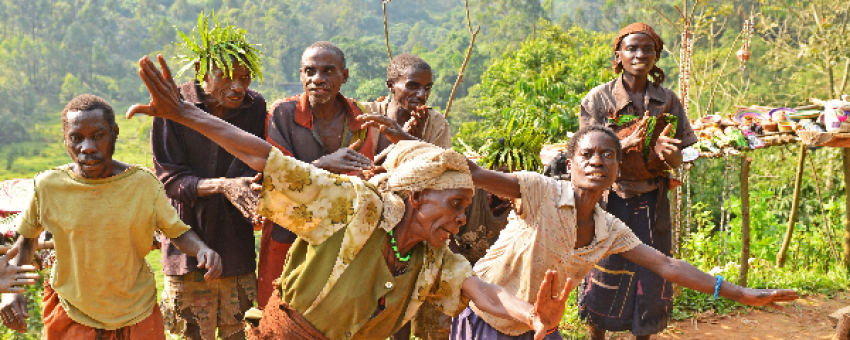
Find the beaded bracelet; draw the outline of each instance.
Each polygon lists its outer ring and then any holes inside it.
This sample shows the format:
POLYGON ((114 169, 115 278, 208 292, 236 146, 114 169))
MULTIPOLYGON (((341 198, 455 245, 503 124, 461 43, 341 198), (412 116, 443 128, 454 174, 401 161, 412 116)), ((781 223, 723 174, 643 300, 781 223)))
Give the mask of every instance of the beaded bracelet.
POLYGON ((714 299, 715 299, 719 298, 719 294, 721 283, 723 279, 723 277, 719 275, 717 277, 715 289, 714 294, 714 299))

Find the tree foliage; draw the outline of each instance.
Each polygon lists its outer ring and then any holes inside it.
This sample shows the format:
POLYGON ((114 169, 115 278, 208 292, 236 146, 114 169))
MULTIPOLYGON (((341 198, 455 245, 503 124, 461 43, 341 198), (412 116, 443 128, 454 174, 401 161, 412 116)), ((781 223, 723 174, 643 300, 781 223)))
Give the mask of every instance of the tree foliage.
POLYGON ((481 83, 473 91, 472 95, 477 101, 476 115, 482 119, 477 122, 470 122, 461 128, 460 137, 476 146, 482 145, 486 139, 505 132, 497 129, 490 135, 476 135, 477 131, 483 131, 504 125, 508 121, 517 121, 537 129, 544 137, 543 142, 553 142, 565 140, 568 132, 577 130, 578 124, 578 112, 581 100, 592 88, 612 79, 614 75, 610 67, 610 52, 609 42, 613 40, 613 34, 589 32, 575 26, 567 31, 546 22, 541 22, 539 36, 523 43, 520 49, 495 60, 482 76, 481 83))

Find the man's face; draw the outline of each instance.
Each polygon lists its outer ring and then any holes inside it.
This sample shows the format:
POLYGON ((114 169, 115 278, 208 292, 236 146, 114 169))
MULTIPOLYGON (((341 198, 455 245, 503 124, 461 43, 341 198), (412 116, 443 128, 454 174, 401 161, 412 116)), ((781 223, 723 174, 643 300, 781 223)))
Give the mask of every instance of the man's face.
POLYGON ((606 133, 596 131, 583 136, 582 140, 579 141, 572 159, 568 160, 567 166, 571 176, 571 182, 577 188, 589 190, 605 190, 612 186, 618 176, 619 168, 619 162, 616 158, 616 144, 606 133))
POLYGON ((621 63, 625 72, 634 76, 647 76, 651 70, 655 66, 657 54, 655 43, 648 35, 641 33, 635 33, 627 36, 621 41, 619 51, 615 51, 615 60, 621 63))
POLYGON ((251 74, 250 69, 238 62, 237 59, 233 59, 232 79, 226 72, 214 64, 212 69, 204 78, 204 82, 203 87, 206 94, 216 100, 219 105, 232 109, 240 107, 244 100, 248 88, 251 82, 251 74))
POLYGON ((323 104, 327 103, 339 93, 342 84, 346 83, 349 75, 348 70, 343 67, 341 58, 331 51, 324 49, 314 48, 308 50, 302 55, 300 73, 300 78, 311 105, 323 104))
POLYGON ((393 95, 392 100, 398 103, 398 105, 408 111, 412 111, 419 106, 426 105, 433 85, 433 78, 431 70, 409 70, 394 80, 387 80, 387 86, 393 95))
POLYGON ((425 190, 417 194, 419 204, 415 213, 415 220, 424 227, 422 231, 425 235, 421 235, 432 247, 438 247, 444 244, 453 235, 458 233, 460 227, 466 223, 465 209, 471 202, 474 193, 472 189, 447 189, 443 190, 425 190))
POLYGON ((112 158, 118 133, 118 126, 112 126, 104 119, 102 110, 96 109, 94 110, 66 112, 66 122, 64 134, 64 141, 68 154, 77 166, 77 173, 83 177, 95 179, 111 177, 112 158))

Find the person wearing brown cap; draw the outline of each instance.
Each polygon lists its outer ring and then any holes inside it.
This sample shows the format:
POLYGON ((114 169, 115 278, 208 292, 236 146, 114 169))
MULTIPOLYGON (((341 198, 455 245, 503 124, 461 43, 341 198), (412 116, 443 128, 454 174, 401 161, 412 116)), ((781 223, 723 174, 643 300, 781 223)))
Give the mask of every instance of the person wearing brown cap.
MULTIPOLYGON (((623 161, 620 174, 612 189, 603 200, 607 202, 606 210, 629 226, 641 241, 669 256, 671 249, 671 224, 667 192, 670 186, 669 170, 682 164, 681 149, 693 144, 697 141, 681 102, 673 91, 661 86, 665 79, 664 71, 656 65, 663 49, 663 41, 648 24, 634 23, 623 28, 617 35, 613 45, 613 70, 621 75, 613 81, 596 87, 583 99, 580 110, 580 126, 601 125, 613 129, 621 140, 623 148, 623 161)), ((671 309, 673 292, 671 282, 645 268, 618 255, 612 255, 602 260, 585 278, 579 296, 580 314, 588 323, 592 339, 604 339, 606 331, 630 331, 639 339, 647 339, 666 328, 671 309)))

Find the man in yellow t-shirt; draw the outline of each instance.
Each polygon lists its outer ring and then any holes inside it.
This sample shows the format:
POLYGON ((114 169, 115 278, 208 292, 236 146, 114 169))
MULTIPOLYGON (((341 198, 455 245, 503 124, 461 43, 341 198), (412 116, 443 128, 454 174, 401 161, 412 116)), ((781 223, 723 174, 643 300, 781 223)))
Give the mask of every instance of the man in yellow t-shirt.
MULTIPOLYGON (((154 232, 157 228, 183 252, 198 259, 198 267, 207 269, 206 280, 216 279, 221 274, 221 263, 219 255, 206 246, 181 220, 165 195, 162 185, 153 173, 143 167, 123 163, 112 159, 118 131, 113 109, 105 100, 93 95, 82 95, 73 99, 62 113, 64 140, 67 151, 73 162, 41 173, 35 177, 34 194, 18 225, 20 253, 12 262, 15 266, 30 262, 38 236, 44 230, 50 231, 54 237, 57 261, 45 286, 43 339, 165 339, 161 312, 156 304, 156 290, 154 276, 144 257, 150 251, 154 232)), ((26 298, 21 294, 3 294, 0 314, 6 326, 21 332, 26 332, 26 298)))

